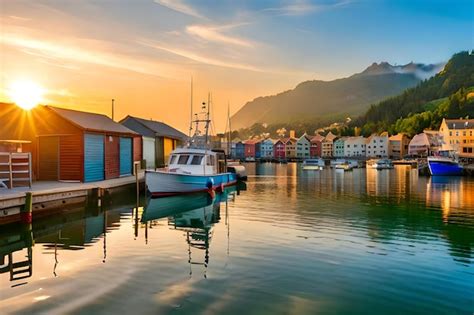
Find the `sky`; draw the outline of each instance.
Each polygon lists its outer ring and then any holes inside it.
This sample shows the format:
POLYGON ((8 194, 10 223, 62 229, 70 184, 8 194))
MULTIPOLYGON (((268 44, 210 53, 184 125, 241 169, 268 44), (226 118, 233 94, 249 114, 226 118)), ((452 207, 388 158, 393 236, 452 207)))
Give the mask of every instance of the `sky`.
POLYGON ((115 0, 77 1, 73 0, 0 0, 0 101, 9 101, 8 86, 20 80, 31 80, 45 89, 43 103, 111 115, 111 99, 115 99, 115 120, 131 115, 165 122, 184 131, 188 129, 190 108, 190 82, 193 77, 193 105, 195 109, 212 94, 212 111, 215 132, 223 132, 229 105, 231 114, 256 97, 275 94, 290 89, 305 80, 332 80, 360 72, 373 62, 387 61, 393 64, 404 64, 410 62, 435 63, 447 61, 453 53, 474 48, 474 1, 404 0, 365 0, 265 1, 115 0))

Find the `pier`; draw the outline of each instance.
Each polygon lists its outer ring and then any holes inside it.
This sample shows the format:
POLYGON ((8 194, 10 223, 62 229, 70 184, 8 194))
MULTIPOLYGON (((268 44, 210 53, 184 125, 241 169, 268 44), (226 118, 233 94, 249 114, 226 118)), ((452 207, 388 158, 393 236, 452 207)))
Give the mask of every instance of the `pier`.
POLYGON ((21 213, 25 208, 28 193, 32 193, 32 217, 52 214, 58 209, 65 206, 87 202, 89 203, 100 202, 101 197, 114 191, 128 186, 132 187, 137 184, 137 179, 141 191, 144 191, 144 172, 140 171, 137 176, 130 176, 90 183, 80 183, 49 181, 43 181, 33 182, 31 187, 17 187, 12 189, 0 191, 0 225, 17 222, 21 222, 21 213))

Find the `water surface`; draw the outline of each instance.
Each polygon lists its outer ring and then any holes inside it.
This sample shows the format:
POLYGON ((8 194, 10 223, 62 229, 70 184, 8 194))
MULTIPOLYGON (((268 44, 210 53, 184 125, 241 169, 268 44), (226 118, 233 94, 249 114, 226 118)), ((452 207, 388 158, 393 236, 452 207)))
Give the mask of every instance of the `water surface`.
POLYGON ((0 314, 113 314, 117 313, 158 314, 473 314, 474 307, 474 180, 470 178, 439 178, 419 177, 415 170, 402 166, 382 171, 359 168, 350 173, 331 170, 305 172, 296 164, 268 164, 248 164, 250 176, 244 191, 228 191, 212 200, 206 195, 151 200, 145 207, 133 208, 135 196, 122 195, 113 205, 100 209, 79 207, 45 219, 35 220, 32 227, 0 228, 0 299, 0 314), (9 266, 9 253, 14 263, 25 262, 12 279, 9 266))

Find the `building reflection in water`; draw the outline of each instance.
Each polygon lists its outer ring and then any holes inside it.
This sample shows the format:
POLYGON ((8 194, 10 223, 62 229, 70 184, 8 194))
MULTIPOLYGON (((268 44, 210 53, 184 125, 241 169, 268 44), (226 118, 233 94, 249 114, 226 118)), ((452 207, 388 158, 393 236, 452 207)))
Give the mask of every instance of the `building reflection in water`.
POLYGON ((131 211, 127 207, 116 210, 105 203, 99 208, 96 203, 92 206, 86 202, 75 205, 69 205, 63 209, 58 209, 58 213, 53 216, 35 218, 32 224, 15 224, 3 227, 0 233, 0 274, 10 274, 10 281, 12 281, 12 287, 28 283, 25 280, 33 276, 33 249, 35 245, 41 245, 42 252, 36 254, 40 254, 53 255, 54 259, 52 269, 53 276, 57 277, 61 261, 61 251, 80 251, 98 241, 103 241, 103 254, 101 258, 104 263, 107 255, 107 249, 106 245, 107 239, 106 235, 107 231, 117 229, 123 212, 131 211))

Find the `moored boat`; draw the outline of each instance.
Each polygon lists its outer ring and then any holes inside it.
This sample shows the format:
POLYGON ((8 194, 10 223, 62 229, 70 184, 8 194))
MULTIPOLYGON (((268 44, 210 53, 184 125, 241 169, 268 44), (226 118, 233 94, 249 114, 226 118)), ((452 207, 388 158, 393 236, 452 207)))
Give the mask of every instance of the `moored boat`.
POLYGON ((304 160, 302 166, 303 170, 323 170, 325 165, 325 163, 323 159, 319 158, 320 159, 308 159, 304 160))
POLYGON ((196 119, 191 124, 195 123, 195 130, 194 135, 190 140, 187 147, 174 149, 170 155, 167 167, 161 170, 145 172, 145 180, 147 188, 152 197, 159 197, 207 191, 213 193, 214 190, 222 190, 227 186, 237 184, 237 174, 228 171, 226 155, 223 150, 211 150, 209 147, 209 140, 208 138, 210 121, 210 107, 208 102, 207 106, 203 103, 201 115, 205 118, 199 118, 199 114, 196 114, 196 119), (203 122, 205 123, 205 134, 201 133, 198 125, 203 122))
POLYGON ((368 160, 367 162, 367 166, 371 168, 379 170, 384 169, 393 169, 394 167, 392 161, 389 159, 376 159, 374 160, 368 160))
POLYGON ((454 158, 446 156, 431 156, 427 158, 428 167, 431 175, 434 176, 459 176, 463 174, 463 168, 454 158))
POLYGON ((353 170, 354 167, 350 164, 346 162, 347 163, 340 163, 335 165, 334 168, 337 170, 349 171, 353 170))

